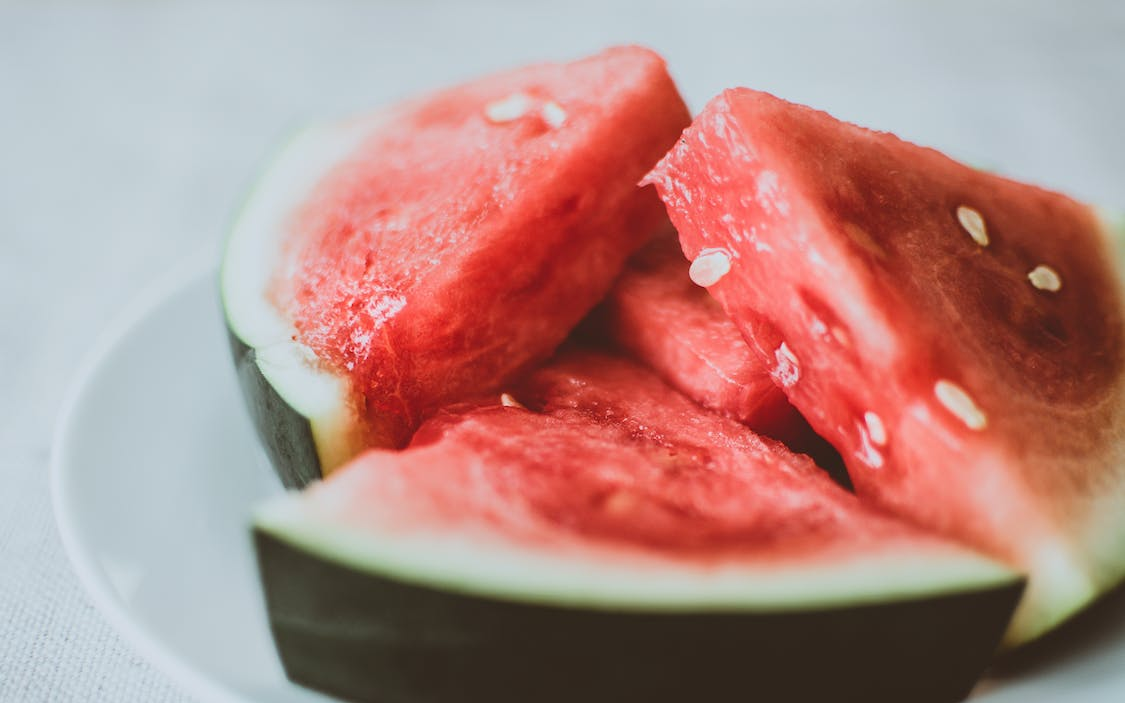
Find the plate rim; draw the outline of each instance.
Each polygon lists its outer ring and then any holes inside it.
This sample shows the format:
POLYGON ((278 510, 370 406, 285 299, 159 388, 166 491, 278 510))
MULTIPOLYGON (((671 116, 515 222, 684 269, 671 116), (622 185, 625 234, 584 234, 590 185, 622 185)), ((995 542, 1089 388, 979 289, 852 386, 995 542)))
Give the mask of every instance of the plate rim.
POLYGON ((173 298, 208 276, 217 280, 219 265, 214 249, 209 247, 188 256, 142 287, 110 320, 83 355, 67 386, 57 414, 51 441, 48 474, 50 498, 55 524, 65 553, 87 596, 109 625, 144 659, 166 675, 193 698, 222 703, 248 703, 250 699, 245 698, 172 651, 162 640, 132 616, 129 609, 117 596, 108 580, 86 547, 71 509, 74 499, 68 481, 68 473, 71 462, 68 451, 76 432, 76 413, 99 370, 140 323, 173 298))

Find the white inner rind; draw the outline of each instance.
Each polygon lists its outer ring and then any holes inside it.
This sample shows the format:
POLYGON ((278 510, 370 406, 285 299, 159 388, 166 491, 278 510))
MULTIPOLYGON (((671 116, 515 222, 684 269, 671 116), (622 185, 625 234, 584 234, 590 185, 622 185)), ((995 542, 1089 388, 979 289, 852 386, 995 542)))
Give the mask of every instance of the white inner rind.
MULTIPOLYGON (((1084 546, 1092 552, 1094 573, 1093 577, 1101 592, 1117 584, 1125 573, 1125 523, 1120 518, 1125 500, 1125 425, 1119 422, 1103 451, 1104 480, 1099 483, 1099 493, 1085 509, 1085 522, 1080 538, 1084 546)), ((1117 277, 1121 304, 1125 307, 1125 212, 1093 207, 1117 277)), ((1125 418, 1125 381, 1119 384, 1116 402, 1119 418, 1125 418)))
POLYGON ((1021 578, 1005 566, 963 549, 942 542, 905 539, 824 554, 813 552, 800 559, 761 558, 735 557, 708 562, 583 541, 579 544, 533 544, 478 525, 419 526, 381 529, 368 524, 359 526, 340 519, 338 506, 319 505, 306 494, 281 496, 256 511, 254 527, 310 555, 360 572, 461 593, 541 604, 634 610, 769 610, 840 606, 914 599, 1002 587, 1016 583, 1021 578))
MULTIPOLYGON (((1100 594, 1119 582, 1125 570, 1125 526, 1120 517, 1125 498, 1125 428, 1119 428, 1087 469, 1104 477, 1100 494, 1092 497, 1068 527, 1073 530, 1071 540, 1044 537, 1027 556, 1033 577, 1005 637, 1006 645, 1020 644, 1040 636, 1088 604, 1100 594)), ((1122 305, 1125 305, 1125 215, 1102 208, 1092 208, 1118 280, 1122 305)), ((1125 384, 1118 384, 1116 404, 1125 418, 1125 384)))
POLYGON ((1118 273, 1125 273, 1125 212, 1112 210, 1108 208, 1095 208, 1094 213, 1099 222, 1103 234, 1111 249, 1114 259, 1114 263, 1118 273))
POLYGON ((309 420, 323 467, 339 464, 340 457, 323 455, 325 448, 347 448, 354 432, 348 406, 348 380, 324 369, 310 349, 294 341, 295 328, 267 296, 282 261, 283 248, 293 215, 323 177, 357 148, 379 125, 383 117, 377 116, 306 129, 295 136, 269 169, 241 211, 226 245, 220 277, 222 302, 229 327, 246 345, 255 349, 257 366, 267 381, 288 405, 309 420))

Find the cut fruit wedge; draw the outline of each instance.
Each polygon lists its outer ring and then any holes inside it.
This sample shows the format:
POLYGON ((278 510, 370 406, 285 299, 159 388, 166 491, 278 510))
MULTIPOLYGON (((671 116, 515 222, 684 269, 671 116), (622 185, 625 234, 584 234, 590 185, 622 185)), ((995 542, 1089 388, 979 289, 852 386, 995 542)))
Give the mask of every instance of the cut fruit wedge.
POLYGON ((1022 578, 1005 566, 883 515, 834 484, 808 460, 726 418, 705 411, 634 363, 596 352, 570 352, 500 398, 447 410, 425 423, 405 452, 369 451, 324 482, 266 505, 255 516, 256 540, 272 627, 287 672, 294 680, 357 700, 415 701, 732 700, 751 695, 767 700, 948 701, 964 697, 991 657, 1022 590, 1022 578))
POLYGON ((447 403, 502 385, 550 356, 578 322, 605 295, 627 258, 667 222, 654 191, 636 185, 689 122, 689 115, 659 56, 645 49, 623 46, 570 64, 545 64, 486 78, 388 108, 374 115, 307 130, 290 143, 256 188, 229 238, 222 269, 222 297, 246 399, 273 464, 288 485, 298 486, 327 473, 365 446, 401 446, 424 418, 447 403))
POLYGON ((1064 196, 958 164, 938 152, 835 120, 823 113, 744 88, 714 98, 648 180, 658 186, 690 259, 723 258, 724 274, 709 281, 708 289, 751 342, 763 317, 779 337, 772 350, 777 378, 814 429, 841 450, 857 492, 864 500, 1000 558, 1030 575, 1029 589, 1006 638, 1010 645, 1036 638, 1121 580, 1125 570, 1125 300, 1109 231, 1093 209, 1064 196))

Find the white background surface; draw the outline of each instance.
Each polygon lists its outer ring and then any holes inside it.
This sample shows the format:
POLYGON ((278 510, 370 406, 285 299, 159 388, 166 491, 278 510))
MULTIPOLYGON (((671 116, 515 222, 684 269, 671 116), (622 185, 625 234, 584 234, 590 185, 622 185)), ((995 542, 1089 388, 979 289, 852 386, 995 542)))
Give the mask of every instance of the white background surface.
POLYGON ((933 145, 1003 171, 1123 209, 1125 201, 1125 2, 840 2, 749 3, 573 0, 556 3, 320 2, 155 2, 23 3, 0 0, 0 701, 180 701, 184 694, 117 638, 85 598, 60 550, 49 508, 46 469, 52 425, 65 387, 98 332, 141 286, 200 248, 216 252, 227 222, 272 144, 303 120, 366 108, 398 96, 532 59, 573 57, 619 41, 645 42, 665 54, 693 109, 726 85, 747 84, 933 145))

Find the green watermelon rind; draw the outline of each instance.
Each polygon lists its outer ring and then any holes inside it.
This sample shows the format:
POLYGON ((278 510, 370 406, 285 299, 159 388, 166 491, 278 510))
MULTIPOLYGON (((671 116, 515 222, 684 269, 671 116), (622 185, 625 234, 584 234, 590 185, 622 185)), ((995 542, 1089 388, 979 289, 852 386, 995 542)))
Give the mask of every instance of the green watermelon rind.
POLYGON ((926 598, 825 608, 692 611, 580 608, 521 602, 436 588, 354 570, 312 554, 259 529, 255 541, 272 630, 287 674, 296 682, 352 700, 447 703, 469 701, 563 703, 615 703, 626 700, 675 703, 691 700, 738 700, 752 693, 755 700, 911 701, 941 703, 964 699, 988 664, 1021 591, 1020 582, 926 598))
POLYGON ((295 329, 267 297, 293 205, 376 127, 384 118, 378 113, 372 117, 305 127, 292 135, 269 164, 244 203, 227 237, 220 270, 220 296, 226 325, 244 399, 266 453, 286 486, 299 488, 322 476, 324 468, 332 468, 349 450, 358 431, 356 421, 348 415, 348 380, 322 367, 309 349, 294 341, 295 329))
POLYGON ((610 703, 629 699, 657 703, 740 698, 750 692, 760 700, 933 701, 963 700, 989 663, 1025 586, 1022 578, 1004 567, 967 552, 902 549, 846 566, 825 562, 816 567, 738 569, 693 564, 634 567, 628 549, 612 549, 585 562, 543 546, 521 549, 487 544, 459 529, 418 539, 398 531, 380 535, 304 507, 305 496, 290 494, 267 503, 255 514, 253 533, 271 629, 288 676, 297 682, 353 700, 447 703, 470 700, 610 703))

